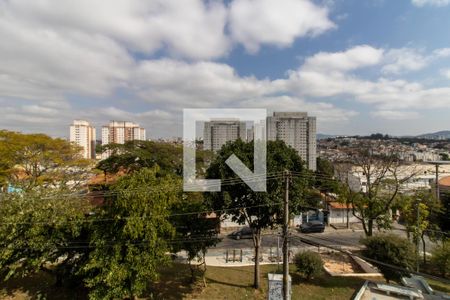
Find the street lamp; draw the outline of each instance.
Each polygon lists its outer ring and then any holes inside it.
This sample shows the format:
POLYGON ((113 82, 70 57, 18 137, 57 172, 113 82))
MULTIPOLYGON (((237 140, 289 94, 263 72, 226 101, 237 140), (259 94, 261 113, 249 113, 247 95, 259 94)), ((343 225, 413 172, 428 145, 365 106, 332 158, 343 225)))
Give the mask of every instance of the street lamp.
POLYGON ((436 197, 439 201, 440 200, 439 185, 439 166, 442 165, 449 165, 450 163, 450 161, 426 161, 425 163, 433 165, 435 165, 435 169, 436 181, 435 185, 436 185, 436 197))

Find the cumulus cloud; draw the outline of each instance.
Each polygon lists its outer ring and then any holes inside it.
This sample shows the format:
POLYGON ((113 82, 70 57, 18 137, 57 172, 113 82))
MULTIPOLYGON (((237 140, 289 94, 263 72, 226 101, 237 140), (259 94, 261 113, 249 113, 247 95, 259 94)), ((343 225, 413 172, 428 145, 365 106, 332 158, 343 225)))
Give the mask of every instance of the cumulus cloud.
POLYGON ((68 0, 51 0, 39 1, 13 0, 3 3, 3 8, 8 14, 34 26, 55 29, 61 32, 68 32, 75 31, 107 37, 125 45, 128 49, 145 53, 152 53, 164 47, 171 53, 185 57, 198 59, 222 56, 228 51, 228 40, 223 31, 226 24, 227 11, 223 3, 217 1, 205 2, 201 0, 186 0, 182 1, 166 0, 141 1, 137 0, 120 0, 109 2, 98 0, 81 0, 76 2, 68 0))
POLYGON ((450 79, 450 69, 443 69, 445 70, 441 70, 441 74, 445 77, 449 79, 450 79))
POLYGON ((403 111, 383 110, 379 110, 371 113, 372 116, 375 117, 384 119, 389 120, 396 120, 400 121, 405 120, 415 119, 419 118, 419 114, 417 112, 413 111, 403 111))
POLYGON ((450 4, 450 0, 412 0, 412 4, 419 7, 428 6, 433 6, 440 7, 445 6, 450 4))
POLYGON ((306 59, 302 67, 302 70, 307 71, 347 71, 378 64, 381 60, 383 56, 383 49, 378 49, 368 45, 362 45, 360 46, 356 46, 345 51, 332 53, 328 52, 320 52, 306 59))
POLYGON ((416 71, 421 69, 425 67, 428 62, 428 58, 423 56, 418 50, 409 48, 401 48, 399 49, 394 49, 390 50, 386 53, 385 58, 387 64, 382 67, 382 72, 386 74, 398 74, 409 71, 416 71))
POLYGON ((270 111, 278 111, 282 106, 284 111, 305 111, 309 114, 318 118, 318 122, 323 123, 345 122, 350 120, 354 116, 358 115, 358 112, 351 110, 342 109, 330 103, 322 102, 309 102, 298 97, 286 96, 279 96, 265 97, 246 100, 239 104, 242 107, 251 107, 258 108, 262 107, 267 109, 270 111))
POLYGON ((143 98, 151 102, 170 103, 172 108, 189 107, 216 107, 232 103, 232 102, 264 95, 276 91, 275 83, 268 80, 259 80, 254 77, 242 77, 238 76, 233 68, 227 64, 211 62, 191 62, 193 63, 170 59, 155 60, 143 61, 137 69, 133 79, 135 91, 143 98))
MULTIPOLYGON (((284 81, 286 89, 297 95, 317 98, 340 97, 368 104, 375 105, 378 110, 391 111, 402 109, 427 108, 445 108, 450 106, 450 87, 427 87, 418 82, 401 79, 390 79, 383 76, 370 80, 356 73, 360 68, 369 67, 377 68, 381 74, 386 73, 386 66, 390 66, 387 70, 398 71, 415 68, 409 64, 392 62, 392 52, 396 58, 405 49, 391 50, 376 49, 369 46, 357 46, 342 52, 330 53, 322 52, 305 59, 304 63, 299 69, 289 71, 288 79, 284 81)), ((438 49, 425 57, 427 62, 435 59, 445 51, 438 49)))
POLYGON ((384 74, 397 75, 408 72, 421 70, 437 60, 448 57, 450 56, 450 48, 442 48, 433 50, 430 54, 425 54, 423 49, 406 48, 391 49, 386 52, 384 58, 384 65, 382 71, 384 74))
POLYGON ((297 37, 315 36, 320 34, 335 27, 335 25, 329 18, 328 8, 319 6, 308 0, 233 0, 230 5, 230 29, 233 40, 244 45, 247 51, 252 52, 257 52, 261 45, 275 45, 281 47, 285 47, 291 45, 297 37))

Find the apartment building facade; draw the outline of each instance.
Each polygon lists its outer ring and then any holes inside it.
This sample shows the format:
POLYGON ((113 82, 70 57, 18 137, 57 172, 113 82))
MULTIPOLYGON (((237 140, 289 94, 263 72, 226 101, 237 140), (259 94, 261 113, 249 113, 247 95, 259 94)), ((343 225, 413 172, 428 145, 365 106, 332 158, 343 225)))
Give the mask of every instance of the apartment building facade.
POLYGON ((230 141, 234 141, 240 139, 246 142, 247 138, 246 123, 238 120, 230 119, 224 120, 213 120, 204 123, 203 137, 204 143, 204 150, 210 150, 216 152, 220 150, 224 144, 230 141))
MULTIPOLYGON (((111 121, 109 124, 102 127, 102 145, 113 144, 123 144, 128 141, 139 140, 146 140, 146 133, 145 129, 141 127, 137 124, 132 122, 122 121, 111 121)), ((109 157, 111 153, 107 151, 102 153, 102 159, 109 157)))
POLYGON ((316 117, 308 116, 306 112, 274 112, 273 115, 267 118, 267 140, 271 141, 280 140, 284 141, 288 145, 295 149, 303 160, 305 161, 309 169, 315 171, 317 167, 316 164, 317 153, 316 136, 316 117))
POLYGON ((91 126, 90 122, 83 120, 74 120, 70 127, 70 141, 76 144, 82 148, 81 155, 82 153, 83 158, 90 159, 95 159, 96 132, 95 127, 91 126))

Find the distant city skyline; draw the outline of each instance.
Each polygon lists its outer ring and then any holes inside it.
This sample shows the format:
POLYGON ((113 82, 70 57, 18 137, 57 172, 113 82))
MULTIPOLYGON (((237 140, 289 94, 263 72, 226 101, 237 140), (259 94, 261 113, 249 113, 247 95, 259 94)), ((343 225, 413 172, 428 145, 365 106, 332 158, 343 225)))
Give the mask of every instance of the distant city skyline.
POLYGON ((68 119, 96 120, 91 124, 98 128, 112 119, 133 120, 148 129, 150 138, 182 136, 182 109, 187 108, 265 108, 269 110, 304 111, 317 117, 318 133, 345 135, 366 135, 378 132, 394 135, 414 135, 450 129, 450 30, 450 1, 445 0, 260 0, 203 1, 199 0, 143 2, 130 1, 108 2, 96 0, 74 3, 56 0, 23 2, 12 0, 1 4, 0 37, 7 42, 0 45, 0 128, 26 132, 41 132, 67 138, 68 119), (91 12, 102 12, 102 18, 91 12))

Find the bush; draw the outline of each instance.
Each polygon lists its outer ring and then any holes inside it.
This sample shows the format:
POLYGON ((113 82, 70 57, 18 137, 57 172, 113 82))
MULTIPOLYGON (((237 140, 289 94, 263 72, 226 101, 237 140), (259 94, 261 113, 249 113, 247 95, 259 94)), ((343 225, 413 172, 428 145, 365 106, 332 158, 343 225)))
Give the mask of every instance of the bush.
POLYGON ((304 251, 306 252, 301 252, 295 255, 294 260, 295 266, 296 264, 297 271, 305 276, 307 280, 312 278, 321 274, 323 269, 323 262, 319 254, 311 251, 304 251))
POLYGON ((432 256, 431 261, 433 265, 437 268, 443 277, 445 277, 450 274, 450 240, 446 240, 442 245, 443 246, 439 246, 432 250, 432 256))
POLYGON ((416 261, 417 257, 413 244, 406 239, 392 234, 388 234, 384 235, 378 235, 369 237, 362 240, 362 243, 367 247, 363 251, 363 255, 371 259, 376 260, 382 263, 392 265, 406 270, 402 270, 378 263, 370 261, 369 262, 374 263, 379 269, 387 281, 393 280, 400 281, 401 276, 408 276, 409 274, 408 270, 412 270, 416 261))

